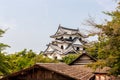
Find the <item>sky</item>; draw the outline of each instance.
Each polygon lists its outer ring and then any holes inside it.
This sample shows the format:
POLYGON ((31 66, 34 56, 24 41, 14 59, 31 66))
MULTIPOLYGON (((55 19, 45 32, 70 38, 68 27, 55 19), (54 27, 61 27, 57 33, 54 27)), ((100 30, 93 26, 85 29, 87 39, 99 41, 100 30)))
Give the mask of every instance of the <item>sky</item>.
POLYGON ((0 38, 0 42, 6 43, 7 44, 11 46, 11 48, 7 48, 6 52, 11 53, 17 52, 22 50, 26 48, 27 50, 32 49, 34 52, 39 53, 40 51, 44 51, 47 47, 46 44, 48 44, 53 40, 49 38, 52 35, 56 32, 59 25, 60 24, 65 27, 70 28, 75 28, 75 29, 79 28, 81 32, 82 31, 89 30, 94 30, 89 27, 82 24, 91 16, 95 18, 96 22, 100 23, 104 22, 104 19, 110 19, 110 18, 102 13, 104 11, 110 11, 114 10, 117 4, 112 0, 0 0, 0 28, 3 29, 7 29, 6 34, 5 32, 4 37, 0 38))

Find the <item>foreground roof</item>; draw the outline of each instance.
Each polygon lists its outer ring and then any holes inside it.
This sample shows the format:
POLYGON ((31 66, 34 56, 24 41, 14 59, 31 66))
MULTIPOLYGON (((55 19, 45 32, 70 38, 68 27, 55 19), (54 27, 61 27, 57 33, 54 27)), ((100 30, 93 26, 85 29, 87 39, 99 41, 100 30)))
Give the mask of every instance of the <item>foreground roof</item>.
POLYGON ((43 68, 51 71, 59 74, 65 76, 72 78, 76 80, 87 80, 93 76, 94 76, 91 72, 87 71, 83 70, 85 69, 79 68, 79 69, 72 66, 66 65, 68 64, 60 63, 38 63, 33 66, 23 70, 13 73, 1 79, 0 80, 6 80, 8 78, 14 77, 22 74, 28 72, 26 71, 33 70, 35 68, 41 68, 42 67, 43 68))
POLYGON ((83 70, 82 68, 79 68, 79 71, 78 68, 73 67, 63 63, 48 63, 44 64, 43 62, 43 64, 39 63, 36 65, 38 65, 45 68, 55 72, 59 73, 63 75, 68 76, 75 79, 80 80, 87 80, 87 79, 92 77, 93 75, 91 72, 83 70))
POLYGON ((34 70, 36 69, 38 70, 42 68, 43 69, 49 70, 50 71, 56 73, 65 77, 68 77, 74 80, 91 80, 92 77, 93 79, 95 75, 93 74, 102 73, 107 74, 107 72, 109 69, 110 68, 106 67, 102 69, 98 68, 100 69, 93 70, 92 68, 88 67, 85 65, 77 64, 77 65, 73 63, 76 63, 76 61, 81 61, 81 57, 83 60, 83 55, 85 59, 90 59, 94 61, 96 61, 95 59, 90 56, 86 53, 84 53, 82 54, 70 64, 68 65, 64 63, 37 63, 31 67, 24 69, 20 71, 16 72, 4 77, 5 78, 0 79, 1 80, 8 80, 9 78, 13 78, 19 76, 24 76, 22 75, 26 76, 24 75, 29 74, 29 72, 34 70))

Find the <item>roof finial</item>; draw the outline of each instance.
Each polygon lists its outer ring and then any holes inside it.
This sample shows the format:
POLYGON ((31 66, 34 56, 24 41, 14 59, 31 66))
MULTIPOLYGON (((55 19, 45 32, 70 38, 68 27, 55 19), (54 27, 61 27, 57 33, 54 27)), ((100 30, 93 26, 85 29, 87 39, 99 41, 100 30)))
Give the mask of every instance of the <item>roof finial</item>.
POLYGON ((61 25, 62 24, 59 24, 59 28, 61 25))
POLYGON ((79 32, 79 27, 77 29, 79 32))

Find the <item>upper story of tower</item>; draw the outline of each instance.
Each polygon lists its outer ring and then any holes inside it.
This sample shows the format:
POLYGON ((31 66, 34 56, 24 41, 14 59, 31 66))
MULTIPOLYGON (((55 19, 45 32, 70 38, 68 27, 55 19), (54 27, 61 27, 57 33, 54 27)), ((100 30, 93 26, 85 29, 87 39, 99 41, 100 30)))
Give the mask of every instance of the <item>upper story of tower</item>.
POLYGON ((49 37, 56 39, 55 40, 68 41, 73 41, 76 37, 80 39, 81 40, 85 38, 86 36, 80 33, 79 29, 76 29, 66 28, 60 25, 59 26, 56 33, 53 35, 49 37))

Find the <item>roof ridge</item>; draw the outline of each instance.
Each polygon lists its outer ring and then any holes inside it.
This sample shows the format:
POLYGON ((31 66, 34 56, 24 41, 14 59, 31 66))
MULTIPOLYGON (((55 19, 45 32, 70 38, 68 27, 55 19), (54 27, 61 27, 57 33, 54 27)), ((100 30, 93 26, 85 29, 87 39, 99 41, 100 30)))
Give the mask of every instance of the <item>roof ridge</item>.
MULTIPOLYGON (((37 63, 34 65, 46 64, 44 65, 51 64, 56 64, 56 65, 60 64, 64 64, 66 63, 37 63)), ((66 64, 66 65, 67 65, 68 64, 66 64)))
POLYGON ((64 27, 60 25, 59 27, 63 29, 71 30, 75 31, 79 31, 79 29, 76 29, 64 27))

